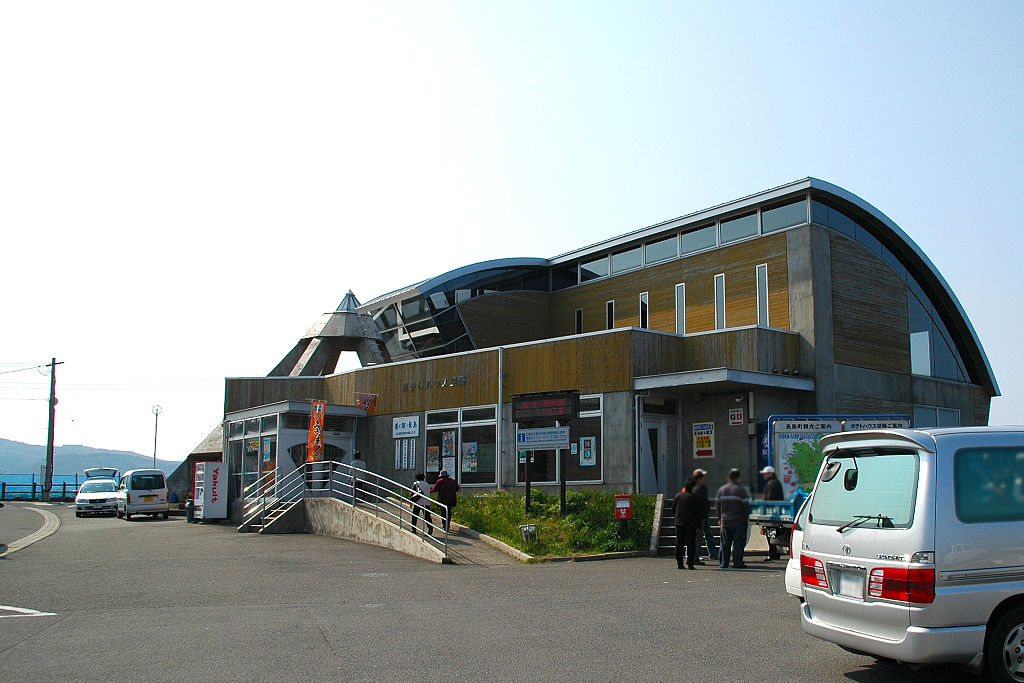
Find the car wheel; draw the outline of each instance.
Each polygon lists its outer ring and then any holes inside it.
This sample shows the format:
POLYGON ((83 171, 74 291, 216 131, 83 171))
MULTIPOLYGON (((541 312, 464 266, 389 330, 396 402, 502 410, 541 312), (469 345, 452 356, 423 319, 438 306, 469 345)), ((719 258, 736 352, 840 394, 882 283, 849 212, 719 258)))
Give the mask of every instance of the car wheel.
POLYGON ((162 514, 162 518, 165 520, 167 520, 169 516, 169 512, 168 511, 164 511, 162 514))
POLYGON ((991 628, 985 653, 985 665, 990 680, 995 681, 1018 682, 1024 681, 1024 607, 1016 607, 1004 614, 991 628))
POLYGON ((124 512, 124 517, 125 521, 130 521, 132 516, 131 513, 130 514, 126 508, 124 512))
POLYGON ((82 518, 82 513, 77 511, 76 511, 76 517, 82 518))

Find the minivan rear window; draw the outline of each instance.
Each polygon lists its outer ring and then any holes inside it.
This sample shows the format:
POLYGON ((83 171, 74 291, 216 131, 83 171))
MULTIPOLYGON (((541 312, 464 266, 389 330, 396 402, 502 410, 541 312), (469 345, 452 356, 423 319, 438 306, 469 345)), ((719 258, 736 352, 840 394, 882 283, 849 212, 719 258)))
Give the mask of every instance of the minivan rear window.
POLYGON ((875 450, 841 450, 830 455, 823 465, 823 473, 831 462, 837 470, 831 478, 821 477, 814 488, 808 521, 815 524, 836 526, 849 525, 864 528, 908 528, 912 525, 919 469, 919 456, 912 452, 882 452, 875 450))
POLYGON ((131 485, 131 489, 136 490, 151 490, 164 488, 164 477, 159 474, 138 474, 132 476, 131 485))
POLYGON ((959 450, 954 457, 954 489, 955 507, 957 518, 966 523, 1013 521, 1024 520, 1024 448, 968 448, 959 450))

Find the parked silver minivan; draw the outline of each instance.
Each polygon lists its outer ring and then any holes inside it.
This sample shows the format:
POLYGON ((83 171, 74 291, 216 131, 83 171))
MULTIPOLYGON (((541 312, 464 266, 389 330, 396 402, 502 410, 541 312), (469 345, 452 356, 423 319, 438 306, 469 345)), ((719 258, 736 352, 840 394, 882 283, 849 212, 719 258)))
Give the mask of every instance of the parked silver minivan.
POLYGON ((993 680, 1024 681, 1024 428, 981 427, 919 430, 887 430, 846 432, 825 436, 820 442, 824 460, 817 479, 800 549, 805 602, 800 606, 803 631, 855 652, 911 663, 952 662, 985 669, 993 680))

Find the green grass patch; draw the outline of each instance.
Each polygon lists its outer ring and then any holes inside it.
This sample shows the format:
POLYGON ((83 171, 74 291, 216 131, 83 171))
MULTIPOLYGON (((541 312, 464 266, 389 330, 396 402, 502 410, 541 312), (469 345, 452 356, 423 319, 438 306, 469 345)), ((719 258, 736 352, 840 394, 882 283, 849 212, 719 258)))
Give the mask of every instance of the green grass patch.
POLYGON ((614 494, 590 490, 566 491, 566 515, 560 516, 560 496, 531 488, 531 509, 528 516, 525 511, 525 495, 503 490, 461 497, 454 513, 454 520, 479 532, 496 538, 535 557, 571 556, 620 551, 648 552, 649 548, 656 496, 633 494, 634 518, 628 522, 628 533, 624 539, 619 537, 620 522, 614 518, 614 494), (538 537, 533 542, 524 542, 520 525, 536 524, 538 537))

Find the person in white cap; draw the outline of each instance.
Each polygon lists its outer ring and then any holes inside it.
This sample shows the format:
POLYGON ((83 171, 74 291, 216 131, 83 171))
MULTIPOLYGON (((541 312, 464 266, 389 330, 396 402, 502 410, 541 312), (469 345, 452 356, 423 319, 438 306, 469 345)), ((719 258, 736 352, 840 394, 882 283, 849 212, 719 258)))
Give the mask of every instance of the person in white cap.
MULTIPOLYGON (((784 500, 784 495, 782 486, 776 475, 774 467, 769 465, 763 468, 760 472, 761 476, 765 479, 764 500, 769 501, 779 501, 784 500)), ((763 561, 771 561, 780 559, 777 545, 769 543, 769 552, 768 557, 763 561)))

